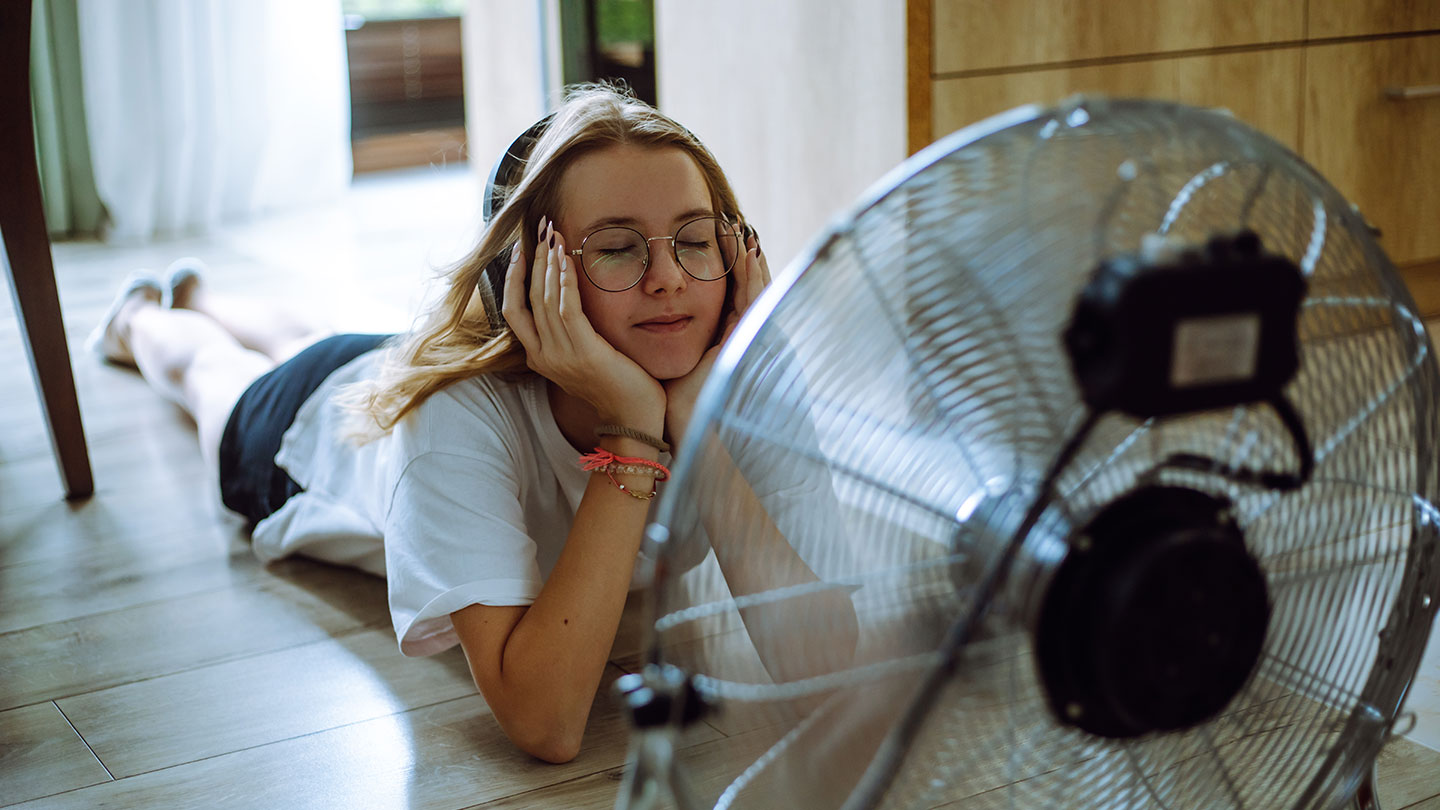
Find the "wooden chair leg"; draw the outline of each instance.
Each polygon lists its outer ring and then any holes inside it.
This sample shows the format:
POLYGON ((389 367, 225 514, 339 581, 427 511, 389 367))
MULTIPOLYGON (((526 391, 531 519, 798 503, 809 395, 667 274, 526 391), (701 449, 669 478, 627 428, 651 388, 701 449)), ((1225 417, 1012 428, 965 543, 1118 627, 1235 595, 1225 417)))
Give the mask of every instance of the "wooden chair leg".
POLYGON ((83 498, 93 493, 93 480, 62 319, 36 163, 29 85, 30 11, 33 3, 0 1, 0 187, 6 190, 0 197, 0 263, 4 263, 21 329, 67 498, 83 498))
POLYGON ((43 409, 67 498, 73 499, 87 497, 93 493, 94 485, 62 321, 55 281, 48 253, 48 243, 43 249, 45 260, 43 267, 36 264, 33 251, 14 250, 10 228, 4 228, 3 249, 0 253, 10 284, 32 372, 43 409))

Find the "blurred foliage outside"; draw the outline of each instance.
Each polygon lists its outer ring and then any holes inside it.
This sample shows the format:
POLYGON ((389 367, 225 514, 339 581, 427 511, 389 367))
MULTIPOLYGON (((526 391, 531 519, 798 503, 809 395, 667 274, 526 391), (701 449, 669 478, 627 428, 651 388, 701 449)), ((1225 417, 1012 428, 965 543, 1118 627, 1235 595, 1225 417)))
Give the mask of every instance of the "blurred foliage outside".
POLYGON ((596 0, 596 12, 597 42, 602 48, 617 43, 636 43, 653 44, 653 3, 649 0, 596 0))

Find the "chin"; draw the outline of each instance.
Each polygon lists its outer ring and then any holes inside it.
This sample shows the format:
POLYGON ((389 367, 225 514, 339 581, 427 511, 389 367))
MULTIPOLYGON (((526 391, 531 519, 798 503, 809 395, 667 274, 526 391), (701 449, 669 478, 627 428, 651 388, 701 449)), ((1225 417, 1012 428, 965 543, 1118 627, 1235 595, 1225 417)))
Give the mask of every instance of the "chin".
POLYGON ((688 374, 699 364, 700 355, 688 359, 672 358, 667 358, 649 362, 642 362, 641 365, 644 370, 657 380, 662 382, 683 377, 688 374))

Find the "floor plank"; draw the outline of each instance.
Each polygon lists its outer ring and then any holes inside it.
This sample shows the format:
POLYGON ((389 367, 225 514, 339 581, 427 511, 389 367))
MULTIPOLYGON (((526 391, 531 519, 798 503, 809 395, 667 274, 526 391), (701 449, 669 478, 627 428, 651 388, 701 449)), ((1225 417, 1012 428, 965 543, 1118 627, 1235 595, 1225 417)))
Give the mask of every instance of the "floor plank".
POLYGON ((48 702, 0 712, 0 802, 16 802, 109 781, 111 777, 53 702, 48 702))
POLYGON ((152 772, 17 805, 25 810, 108 807, 223 808, 286 808, 292 810, 344 807, 433 809, 464 807, 616 768, 624 762, 628 731, 608 691, 619 670, 609 666, 579 757, 569 763, 552 766, 518 752, 499 730, 483 700, 478 695, 152 772))
POLYGON ((178 498, 173 490, 157 485, 111 490, 115 485, 113 477, 105 488, 83 504, 69 503, 58 499, 29 504, 0 514, 0 568, 41 562, 58 567, 94 555, 121 555, 135 558, 197 555, 228 556, 239 550, 249 550, 249 539, 237 517, 223 513, 217 501, 193 480, 179 491, 186 495, 178 498))
POLYGON ((386 627, 111 688, 63 699, 58 704, 116 779, 369 720, 474 694, 476 690, 459 649, 423 659, 407 659, 399 653, 392 630, 386 627))
POLYGON ((0 634, 228 587, 257 585, 268 576, 248 547, 236 548, 226 555, 177 543, 180 547, 169 554, 138 554, 116 545, 93 554, 77 556, 71 565, 59 566, 44 561, 0 568, 0 634))
POLYGON ((1425 653, 1408 693, 1404 709, 1416 713, 1415 727, 1407 736, 1412 740, 1428 747, 1433 750, 1440 751, 1440 620, 1432 626, 1425 653))
MULTIPOLYGON (((775 742, 776 734, 769 730, 762 730, 682 747, 676 754, 696 794, 710 806, 732 782, 732 776, 747 764, 756 760, 775 742)), ((551 786, 476 805, 466 810, 507 810, 511 808, 565 808, 569 810, 613 810, 625 773, 625 768, 614 768, 551 786)))
POLYGON ((389 626, 383 583, 373 577, 297 560, 270 567, 275 574, 248 586, 231 587, 0 635, 0 709, 60 698, 323 639, 359 628, 389 626))
POLYGON ((1392 739, 1382 750, 1376 764, 1376 790, 1381 808, 1403 808, 1424 800, 1435 799, 1440 800, 1440 753, 1405 738, 1392 739))

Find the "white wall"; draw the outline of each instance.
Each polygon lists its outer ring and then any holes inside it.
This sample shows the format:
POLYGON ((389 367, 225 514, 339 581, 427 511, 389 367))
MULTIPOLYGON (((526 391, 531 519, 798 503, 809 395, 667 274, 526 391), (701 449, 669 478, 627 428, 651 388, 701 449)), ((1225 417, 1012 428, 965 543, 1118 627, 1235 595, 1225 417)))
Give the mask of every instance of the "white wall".
POLYGON ((746 214, 759 230, 775 274, 835 215, 849 206, 869 185, 906 157, 905 8, 903 0, 734 0, 727 2, 655 0, 658 98, 660 108, 696 133, 714 152, 734 184, 746 214))
POLYGON ((462 23, 467 138, 469 161, 482 189, 496 158, 519 134, 544 115, 558 98, 558 64, 553 41, 557 31, 556 0, 468 0, 462 23))

